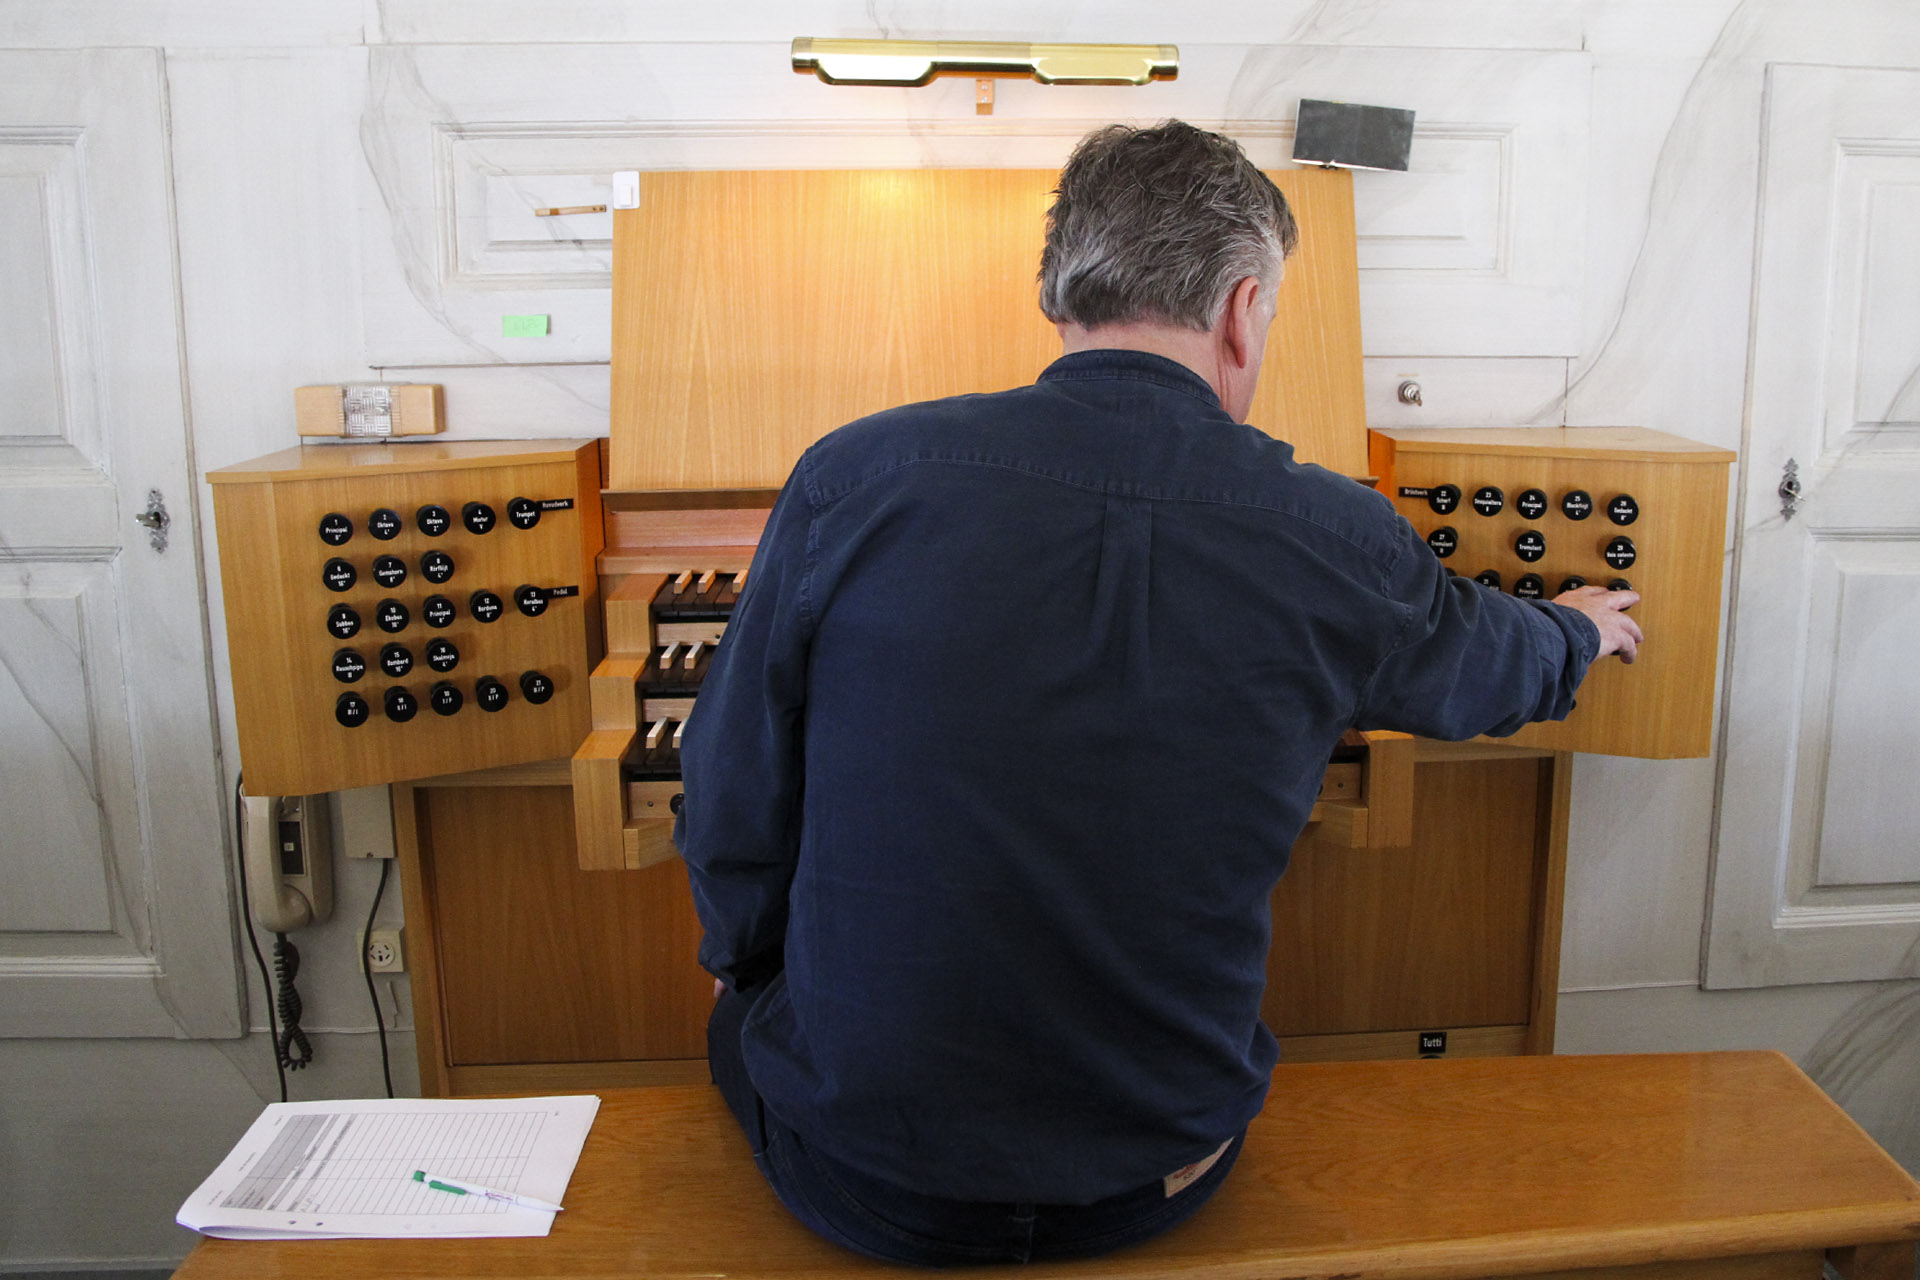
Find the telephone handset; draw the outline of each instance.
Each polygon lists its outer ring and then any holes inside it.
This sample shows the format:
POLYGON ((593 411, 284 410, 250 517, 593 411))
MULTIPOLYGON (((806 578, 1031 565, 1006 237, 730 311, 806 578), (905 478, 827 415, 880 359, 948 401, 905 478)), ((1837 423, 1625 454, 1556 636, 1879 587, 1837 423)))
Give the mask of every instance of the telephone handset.
POLYGON ((328 920, 333 906, 332 855, 326 795, 244 797, 243 832, 250 908, 255 921, 270 932, 283 933, 328 920))

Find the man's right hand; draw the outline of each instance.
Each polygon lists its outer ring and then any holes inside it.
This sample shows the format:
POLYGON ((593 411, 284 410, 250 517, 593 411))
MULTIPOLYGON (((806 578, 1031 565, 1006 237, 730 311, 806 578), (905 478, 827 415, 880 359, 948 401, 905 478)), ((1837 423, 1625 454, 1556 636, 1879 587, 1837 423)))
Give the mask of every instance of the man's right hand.
POLYGON ((1617 653, 1625 663, 1633 663, 1644 634, 1637 623, 1624 612, 1639 601, 1639 593, 1629 590, 1611 590, 1596 586, 1583 586, 1554 597, 1553 603, 1575 609, 1586 615, 1598 629, 1601 643, 1595 659, 1617 653))

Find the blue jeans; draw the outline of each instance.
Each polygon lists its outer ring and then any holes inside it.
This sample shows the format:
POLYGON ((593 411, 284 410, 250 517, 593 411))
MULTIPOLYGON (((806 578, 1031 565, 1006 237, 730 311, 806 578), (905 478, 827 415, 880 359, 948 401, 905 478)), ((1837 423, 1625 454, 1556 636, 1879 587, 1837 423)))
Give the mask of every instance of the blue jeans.
POLYGON ((1239 1154, 1245 1133, 1235 1137, 1211 1169, 1169 1198, 1161 1181, 1089 1205, 965 1202, 921 1195, 857 1171, 811 1145, 764 1107, 745 1070, 740 1036, 754 999, 728 990, 716 1003, 708 1028, 710 1074, 748 1138, 756 1164, 787 1209, 818 1235, 853 1251, 887 1262, 935 1266, 1091 1257, 1143 1240, 1187 1219, 1221 1186, 1239 1154))

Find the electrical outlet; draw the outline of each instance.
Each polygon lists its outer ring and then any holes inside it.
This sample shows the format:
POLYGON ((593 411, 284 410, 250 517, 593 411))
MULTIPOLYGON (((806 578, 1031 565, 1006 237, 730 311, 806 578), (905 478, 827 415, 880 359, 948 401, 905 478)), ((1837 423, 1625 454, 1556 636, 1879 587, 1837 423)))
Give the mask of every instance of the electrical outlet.
POLYGON ((367 959, 369 971, 373 973, 397 973, 405 970, 402 928, 374 928, 364 936, 364 951, 367 959))

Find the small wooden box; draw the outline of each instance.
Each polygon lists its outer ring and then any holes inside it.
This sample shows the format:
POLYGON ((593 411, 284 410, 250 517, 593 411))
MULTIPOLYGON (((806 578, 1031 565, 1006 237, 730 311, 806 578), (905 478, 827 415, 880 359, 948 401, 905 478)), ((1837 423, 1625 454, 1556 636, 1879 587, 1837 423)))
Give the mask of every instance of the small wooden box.
POLYGON ((296 430, 302 437, 364 438, 369 439, 437 434, 444 430, 443 388, 436 384, 334 384, 299 387, 295 390, 296 430))
POLYGON ((1380 489, 1423 537, 1450 527, 1458 545, 1444 562, 1465 578, 1493 569, 1509 594, 1523 574, 1538 574, 1550 600, 1570 574, 1602 587, 1622 577, 1643 597, 1632 613, 1648 636, 1632 666, 1609 657, 1594 664, 1579 692, 1577 707, 1565 722, 1533 724, 1505 741, 1515 745, 1653 758, 1697 757, 1709 755, 1715 695, 1730 451, 1641 428, 1400 429, 1370 431, 1370 461, 1380 489), (1623 568, 1608 562, 1605 549, 1618 537, 1632 541, 1634 561, 1623 568), (1460 489, 1457 507, 1445 514, 1435 511, 1430 494, 1442 484, 1460 489), (1592 506, 1584 520, 1567 516, 1562 503, 1574 490, 1589 494, 1592 506), (1539 560, 1522 560, 1515 541, 1528 532, 1545 542, 1539 560), (1547 509, 1534 519, 1522 513, 1519 498, 1532 489, 1544 494, 1547 509), (1489 487, 1502 493, 1499 510, 1489 515, 1475 510, 1474 495, 1489 487), (1630 523, 1616 523, 1608 509, 1624 494, 1638 506, 1630 523))
POLYGON ((248 790, 255 794, 306 794, 569 756, 589 729, 588 675, 600 652, 602 628, 595 560, 603 538, 596 441, 449 442, 297 448, 211 473, 238 730, 248 790), (341 722, 341 698, 351 693, 365 704, 358 723, 341 722), (542 702, 522 684, 528 672, 538 672, 552 687, 542 702), (414 709, 397 716, 388 699, 403 689, 414 709), (516 595, 523 586, 537 589, 541 599, 521 609, 516 595), (480 591, 497 597, 491 610, 474 605, 480 591), (450 643, 456 660, 444 671, 432 664, 445 658, 450 643), (358 619, 349 634, 337 606, 358 619))

